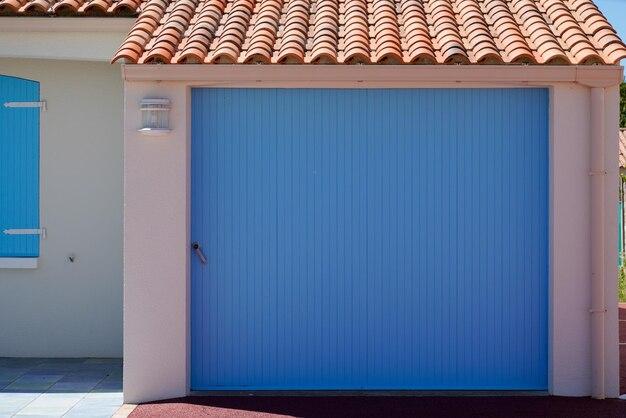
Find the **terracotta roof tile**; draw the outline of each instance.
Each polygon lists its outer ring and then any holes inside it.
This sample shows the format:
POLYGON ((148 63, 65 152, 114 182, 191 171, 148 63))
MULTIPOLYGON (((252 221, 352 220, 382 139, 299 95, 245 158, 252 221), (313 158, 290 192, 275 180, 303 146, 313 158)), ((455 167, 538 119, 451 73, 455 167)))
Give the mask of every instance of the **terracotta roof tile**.
POLYGON ((20 11, 29 5, 33 7, 85 11, 92 7, 98 11, 111 10, 123 2, 133 3, 128 8, 141 11, 137 21, 113 59, 133 63, 157 63, 370 64, 614 64, 626 56, 626 48, 614 30, 591 0, 142 0, 93 0, 0 0, 0 5, 12 3, 20 11))
MULTIPOLYGON (((310 4, 309 0, 291 0, 286 4, 283 27, 279 29, 277 34, 276 53, 272 59, 279 63, 304 63, 308 33, 308 29, 310 14, 310 4)), ((359 20, 355 18, 352 24, 352 29, 346 28, 347 32, 354 30, 355 25, 359 24, 359 20)), ((365 5, 365 0, 348 0, 353 4, 356 2, 361 2, 365 5)), ((361 34, 369 42, 367 31, 361 34)), ((369 52, 369 45, 366 45, 367 52, 369 52)), ((351 42, 349 45, 355 46, 351 42)))
POLYGON ((619 166, 622 168, 626 168, 626 128, 621 128, 619 131, 619 166))
POLYGON ((137 16, 146 0, 0 0, 0 16, 44 16, 48 15, 55 16, 137 16))

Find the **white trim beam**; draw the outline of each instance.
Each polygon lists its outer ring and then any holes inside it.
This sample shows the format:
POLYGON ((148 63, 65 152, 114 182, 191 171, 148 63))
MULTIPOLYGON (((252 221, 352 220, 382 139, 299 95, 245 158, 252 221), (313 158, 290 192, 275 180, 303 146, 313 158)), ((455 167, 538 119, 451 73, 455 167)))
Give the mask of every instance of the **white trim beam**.
POLYGON ((195 64, 173 65, 146 65, 128 64, 123 66, 123 78, 127 81, 184 81, 197 85, 218 86, 237 86, 246 87, 257 86, 312 87, 344 85, 352 87, 389 87, 406 88, 412 85, 463 83, 487 84, 492 87, 501 84, 517 84, 547 85, 556 82, 575 82, 592 87, 606 87, 619 84, 622 79, 623 69, 619 66, 513 66, 491 65, 477 66, 457 65, 453 66, 433 65, 243 65, 217 65, 195 64))
POLYGON ((136 19, 132 17, 122 18, 98 17, 82 17, 78 18, 74 17, 22 17, 9 16, 5 17, 0 17, 0 33, 10 32, 103 32, 128 33, 136 19))
MULTIPOLYGON (((27 32, 0 32, 0 58, 66 60, 110 62, 111 58, 125 37, 125 32, 27 32)), ((4 72, 0 65, 0 73, 4 72)))
POLYGON ((111 58, 125 38, 135 20, 131 18, 92 18, 88 17, 74 18, 40 17, 36 18, 16 17, 0 17, 0 58, 70 60, 110 62, 111 58))

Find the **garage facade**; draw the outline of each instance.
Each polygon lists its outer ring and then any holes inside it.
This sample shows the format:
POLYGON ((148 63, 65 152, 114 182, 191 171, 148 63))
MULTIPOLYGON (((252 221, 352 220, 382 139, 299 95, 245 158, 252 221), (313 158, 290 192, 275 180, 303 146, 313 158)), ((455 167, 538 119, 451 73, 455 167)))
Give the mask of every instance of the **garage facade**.
POLYGON ((123 64, 125 86, 124 197, 124 390, 127 403, 181 396, 198 391, 333 390, 534 390, 556 395, 607 397, 618 396, 617 294, 616 290, 617 102, 626 48, 592 1, 494 1, 332 0, 186 1, 152 2, 140 11, 136 24, 113 58, 123 64), (145 103, 169 103, 168 125, 158 127, 159 137, 146 135, 145 103))
POLYGON ((548 89, 193 89, 191 93, 191 239, 197 249, 191 260, 191 390, 488 389, 547 390, 548 380, 548 89))
POLYGON ((607 173, 617 173, 617 157, 610 145, 616 138, 619 69, 554 68, 443 67, 421 67, 418 74, 403 66, 359 68, 354 75, 351 67, 151 66, 125 66, 125 87, 125 396, 128 402, 181 396, 194 391, 483 389, 538 390, 557 395, 580 396, 591 395, 599 370, 608 396, 617 395, 617 328, 614 256, 604 258, 606 312, 602 367, 595 356, 591 277, 594 241, 612 249, 617 241, 614 211, 617 182, 605 181, 603 219, 590 206, 597 152, 589 133, 599 131, 606 144, 602 151, 607 173), (170 134, 150 138, 137 131, 142 122, 139 104, 145 98, 166 97, 171 101, 170 134), (589 111, 603 103, 604 114, 589 111), (463 87, 448 80, 466 80, 463 87))

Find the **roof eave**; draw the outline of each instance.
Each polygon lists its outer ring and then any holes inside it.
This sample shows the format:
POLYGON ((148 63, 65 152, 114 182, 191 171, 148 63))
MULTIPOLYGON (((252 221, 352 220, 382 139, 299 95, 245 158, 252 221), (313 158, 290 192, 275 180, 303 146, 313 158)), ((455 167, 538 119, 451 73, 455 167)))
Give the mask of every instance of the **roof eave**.
POLYGON ((46 16, 36 17, 0 16, 0 32, 94 32, 98 33, 103 32, 128 33, 135 21, 134 17, 64 17, 46 16))
POLYGON ((232 65, 180 64, 127 64, 122 67, 125 81, 175 81, 244 84, 266 83, 286 85, 304 83, 317 83, 334 84, 349 83, 397 87, 423 83, 467 83, 495 85, 519 84, 540 85, 558 82, 574 82, 593 87, 609 87, 619 84, 623 77, 623 67, 616 65, 576 66, 516 65, 457 65, 453 66, 441 65, 252 65, 238 64, 232 65))

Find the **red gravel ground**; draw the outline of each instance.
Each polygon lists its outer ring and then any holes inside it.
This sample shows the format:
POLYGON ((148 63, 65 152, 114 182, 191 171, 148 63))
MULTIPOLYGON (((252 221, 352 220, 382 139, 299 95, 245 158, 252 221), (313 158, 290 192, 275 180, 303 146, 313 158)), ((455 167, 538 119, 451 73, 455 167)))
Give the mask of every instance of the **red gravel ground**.
POLYGON ((626 393, 626 303, 620 303, 619 306, 619 393, 626 393))
POLYGON ((226 418, 291 417, 472 417, 480 418, 491 417, 560 417, 567 418, 626 417, 626 401, 616 400, 599 401, 588 398, 572 398, 537 396, 503 397, 375 397, 371 396, 359 397, 346 396, 326 397, 191 397, 140 405, 131 413, 130 418, 157 417, 222 417, 226 418))
MULTIPOLYGON (((182 398, 140 405, 131 413, 130 418, 159 417, 177 418, 182 417, 222 417, 226 418, 271 417, 422 417, 474 417, 478 418, 495 417, 565 417, 569 418, 618 417, 626 417, 626 401, 616 400, 599 401, 588 398, 573 398, 538 396, 500 397, 415 397, 361 396, 307 397, 267 397, 263 396, 251 397, 209 397, 204 396, 182 398)), ((626 393, 626 344, 620 346, 620 385, 621 393, 626 393)), ((620 324, 620 343, 626 343, 626 304, 620 304, 619 314, 620 324)))

